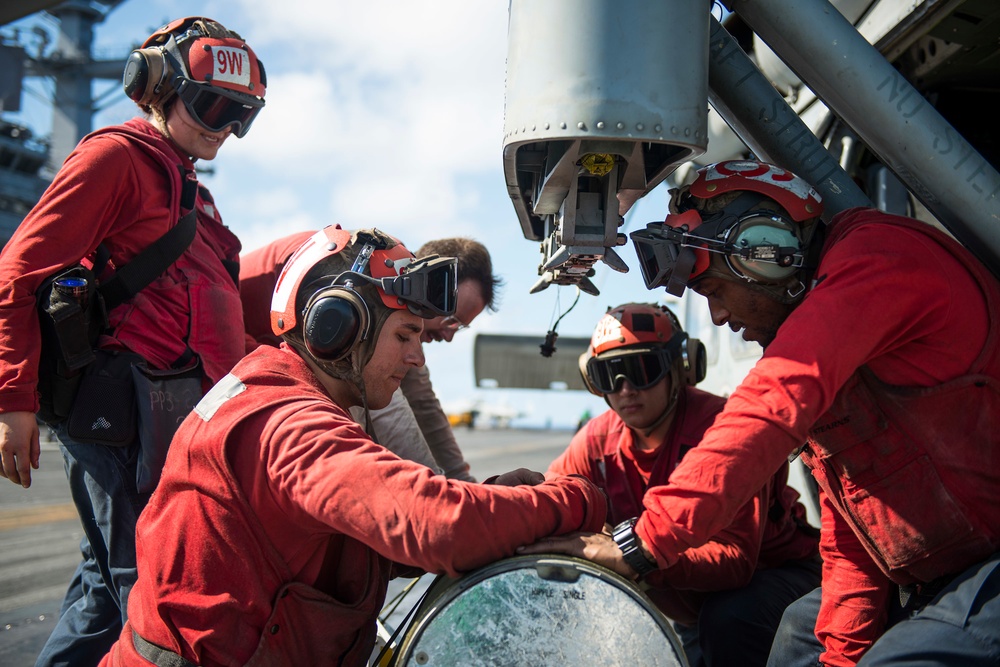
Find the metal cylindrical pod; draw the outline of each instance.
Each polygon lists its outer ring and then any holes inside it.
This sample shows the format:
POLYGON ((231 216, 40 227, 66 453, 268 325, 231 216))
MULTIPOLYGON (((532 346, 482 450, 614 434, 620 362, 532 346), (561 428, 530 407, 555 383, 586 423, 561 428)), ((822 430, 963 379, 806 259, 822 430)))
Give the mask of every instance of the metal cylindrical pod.
POLYGON ((710 2, 686 0, 511 0, 504 128, 504 165, 506 181, 526 238, 542 238, 545 216, 557 212, 572 187, 567 184, 576 168, 587 169, 591 175, 603 176, 617 165, 613 188, 622 204, 621 214, 636 200, 664 179, 677 165, 704 152, 707 145, 707 63, 710 2))

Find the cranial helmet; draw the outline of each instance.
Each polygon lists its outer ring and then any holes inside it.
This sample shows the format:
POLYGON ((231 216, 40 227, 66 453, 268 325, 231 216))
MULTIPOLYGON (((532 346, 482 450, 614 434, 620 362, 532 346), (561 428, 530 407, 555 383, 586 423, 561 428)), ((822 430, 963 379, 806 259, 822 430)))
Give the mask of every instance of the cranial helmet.
POLYGON ((211 19, 203 17, 188 17, 173 21, 153 33, 140 48, 130 54, 123 73, 123 86, 127 95, 147 112, 153 107, 161 108, 175 95, 183 102, 194 119, 211 131, 219 131, 231 126, 238 137, 244 136, 265 102, 266 76, 263 65, 241 36, 211 19))
POLYGON ((602 396, 618 391, 623 380, 628 380, 633 387, 641 390, 653 386, 671 372, 673 379, 671 410, 680 388, 680 379, 692 386, 703 380, 706 372, 707 358, 704 346, 699 340, 690 338, 683 330, 677 317, 667 307, 653 304, 629 303, 610 309, 597 324, 588 349, 586 361, 580 360, 585 384, 592 393, 602 396))
POLYGON ((335 224, 317 232, 290 257, 278 278, 273 295, 270 318, 273 332, 302 353, 309 356, 329 375, 358 383, 363 368, 372 357, 382 327, 393 311, 406 309, 426 319, 454 313, 456 290, 456 260, 434 255, 417 260, 398 240, 376 229, 362 230, 352 233, 335 224))
POLYGON ((686 286, 706 275, 713 274, 762 286, 772 296, 786 302, 792 302, 801 297, 805 289, 797 275, 806 266, 806 255, 823 208, 819 194, 804 180, 776 166, 752 160, 734 160, 711 165, 698 171, 697 179, 688 187, 674 192, 665 222, 650 223, 647 228, 631 234, 647 289, 663 285, 669 293, 680 296, 686 286), (723 206, 712 206, 708 201, 723 196, 729 201, 723 206))

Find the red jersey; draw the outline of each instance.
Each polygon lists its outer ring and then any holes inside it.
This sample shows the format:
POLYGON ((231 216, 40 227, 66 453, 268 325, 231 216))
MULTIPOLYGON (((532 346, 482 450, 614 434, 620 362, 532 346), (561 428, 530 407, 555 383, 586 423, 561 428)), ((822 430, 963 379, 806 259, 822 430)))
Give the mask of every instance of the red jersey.
MULTIPOLYGON (((686 624, 695 623, 704 593, 746 586, 757 568, 771 567, 817 554, 817 538, 798 528, 805 520, 805 508, 798 500, 798 493, 787 485, 787 463, 741 508, 731 523, 704 545, 685 551, 670 568, 653 573, 645 579, 651 588, 646 592, 668 617, 686 624)), ((686 387, 679 395, 673 424, 661 445, 653 451, 643 451, 636 448, 632 431, 612 409, 591 420, 575 435, 566 451, 549 466, 548 474, 581 474, 602 488, 609 497, 609 521, 614 524, 642 514, 642 500, 648 489, 664 484, 685 455, 696 446, 725 403, 725 399, 692 387, 686 387)))
MULTIPOLYGON (((0 340, 6 341, 0 348, 0 412, 38 411, 36 391, 40 338, 35 291, 47 276, 92 256, 102 241, 111 254, 109 271, 125 264, 176 224, 182 212, 180 206, 182 178, 195 179, 193 163, 149 122, 135 118, 123 125, 99 130, 85 137, 70 155, 43 196, 15 232, 0 256, 0 340)), ((241 243, 223 224, 211 200, 199 193, 196 202, 198 228, 193 243, 167 271, 137 295, 110 313, 111 333, 100 341, 101 348, 130 350, 144 357, 152 368, 167 369, 189 349, 199 355, 209 383, 220 379, 241 357, 245 350, 237 284, 223 262, 237 262, 241 243)))
POLYGON ((272 295, 279 275, 290 256, 315 233, 310 230, 286 236, 255 250, 246 253, 240 257, 240 296, 243 308, 245 329, 252 342, 248 342, 248 351, 258 344, 265 344, 277 347, 281 342, 281 338, 273 334, 270 319, 272 295))
MULTIPOLYGON (((762 358, 731 397, 700 446, 687 455, 668 483, 645 494, 645 512, 635 528, 663 566, 673 564, 687 549, 698 547, 729 523, 742 506, 788 457, 805 443, 846 384, 863 367, 889 386, 934 388, 966 375, 983 355, 997 355, 996 339, 992 336, 986 290, 998 290, 995 279, 981 280, 978 262, 958 244, 932 229, 870 209, 853 209, 838 214, 831 223, 832 233, 822 252, 814 286, 779 329, 762 358)), ((825 644, 824 663, 831 665, 852 665, 883 630, 890 579, 824 493, 821 549, 824 559, 823 601, 816 631, 825 644)), ((995 437, 1000 431, 1000 416, 983 405, 966 405, 964 415, 986 415, 995 437)), ((951 441, 957 452, 974 446, 958 429, 951 441)), ((890 515, 871 515, 861 523, 876 527, 890 515)), ((983 492, 996 498, 1000 491, 995 481, 983 492)), ((937 416, 916 414, 917 421, 937 416)))
POLYGON ((249 355, 201 401, 175 435, 160 483, 137 525, 138 580, 129 597, 129 622, 104 665, 147 665, 132 648, 132 627, 145 639, 204 666, 244 664, 254 656, 255 664, 364 665, 374 643, 375 620, 384 599, 391 561, 453 576, 513 554, 515 548, 552 534, 600 530, 605 518, 605 499, 599 490, 581 477, 564 477, 535 486, 489 486, 449 480, 419 464, 403 460, 371 441, 346 410, 335 404, 298 354, 284 344, 279 349, 263 345, 249 355))

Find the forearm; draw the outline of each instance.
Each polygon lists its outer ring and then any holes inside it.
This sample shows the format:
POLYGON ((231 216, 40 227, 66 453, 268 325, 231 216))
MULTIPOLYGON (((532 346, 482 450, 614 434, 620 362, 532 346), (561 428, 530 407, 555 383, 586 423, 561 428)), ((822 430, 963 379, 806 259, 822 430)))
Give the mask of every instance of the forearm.
POLYGON ((401 384, 401 388, 418 424, 429 449, 437 464, 444 472, 447 477, 467 481, 476 481, 469 471, 469 467, 458 445, 451 427, 431 384, 428 371, 424 368, 411 370, 406 376, 401 384))

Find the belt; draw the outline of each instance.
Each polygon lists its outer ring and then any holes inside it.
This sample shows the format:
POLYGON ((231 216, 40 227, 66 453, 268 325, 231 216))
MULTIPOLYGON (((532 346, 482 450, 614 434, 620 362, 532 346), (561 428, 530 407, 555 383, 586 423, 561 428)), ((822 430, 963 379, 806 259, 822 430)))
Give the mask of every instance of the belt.
POLYGON ((197 665, 184 658, 180 655, 169 650, 156 645, 141 637, 133 628, 132 633, 133 644, 140 656, 158 667, 197 667, 197 665))
POLYGON ((932 600, 953 581, 957 573, 942 576, 929 582, 920 582, 899 586, 899 596, 901 607, 905 609, 910 608, 917 610, 923 607, 932 600))

